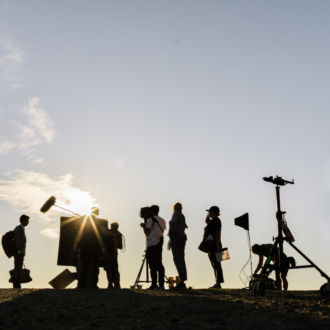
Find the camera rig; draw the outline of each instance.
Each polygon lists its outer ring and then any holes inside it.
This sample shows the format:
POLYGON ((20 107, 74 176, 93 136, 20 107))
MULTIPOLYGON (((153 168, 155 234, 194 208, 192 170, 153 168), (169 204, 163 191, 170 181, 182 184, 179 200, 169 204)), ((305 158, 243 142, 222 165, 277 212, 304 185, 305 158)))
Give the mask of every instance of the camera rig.
POLYGON ((276 177, 270 176, 262 179, 275 185, 277 210, 276 213, 276 218, 278 225, 278 235, 275 239, 274 243, 264 264, 258 278, 252 288, 255 295, 262 295, 265 293, 267 280, 273 266, 270 263, 275 252, 278 251, 279 260, 276 268, 275 269, 278 278, 281 267, 281 262, 284 260, 283 243, 286 242, 310 264, 305 265, 289 267, 292 269, 315 268, 327 281, 320 289, 322 295, 329 298, 330 292, 330 277, 324 272, 310 259, 292 243, 295 241, 286 223, 284 216, 286 212, 281 210, 280 187, 289 184, 294 184, 294 180, 289 181, 277 176, 276 177))

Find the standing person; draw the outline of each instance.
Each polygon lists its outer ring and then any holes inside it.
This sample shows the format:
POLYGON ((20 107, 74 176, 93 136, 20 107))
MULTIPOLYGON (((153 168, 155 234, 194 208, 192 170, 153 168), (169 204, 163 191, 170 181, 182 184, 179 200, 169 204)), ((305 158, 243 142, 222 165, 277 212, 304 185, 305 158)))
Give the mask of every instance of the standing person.
POLYGON ((78 288, 97 288, 99 269, 100 260, 102 255, 102 248, 101 243, 99 240, 99 234, 96 228, 95 224, 95 220, 99 213, 99 209, 93 206, 91 215, 84 218, 79 239, 76 243, 77 265, 78 288))
POLYGON ((205 221, 207 225, 205 229, 204 237, 209 238, 211 241, 210 248, 210 252, 208 253, 209 259, 214 270, 216 282, 211 288, 221 288, 221 283, 224 282, 222 269, 221 265, 221 261, 216 257, 220 254, 222 248, 221 239, 221 229, 222 225, 219 217, 220 215, 220 210, 218 206, 212 206, 207 210, 208 214, 205 221))
POLYGON ((182 213, 182 203, 176 203, 173 208, 174 214, 173 212, 172 218, 169 223, 169 233, 170 241, 173 257, 174 262, 178 272, 180 280, 180 283, 175 288, 186 288, 185 282, 187 279, 187 274, 185 260, 185 246, 187 238, 185 232, 185 230, 187 227, 185 220, 185 216, 182 213))
POLYGON ((166 228, 166 224, 165 220, 158 216, 159 212, 159 208, 156 204, 150 207, 146 216, 147 218, 145 224, 143 225, 143 229, 147 239, 147 249, 146 254, 147 260, 149 264, 152 283, 149 289, 158 289, 156 288, 164 289, 164 284, 165 270, 162 261, 163 234, 166 228), (157 283, 157 276, 158 278, 158 286, 157 283))
POLYGON ((117 222, 113 222, 110 229, 104 234, 105 240, 104 245, 105 243, 104 264, 104 268, 106 271, 108 282, 108 289, 116 288, 120 288, 120 274, 118 268, 118 249, 123 249, 123 238, 122 234, 118 231, 119 225, 117 222))
POLYGON ((20 274, 23 266, 25 254, 26 252, 26 241, 27 243, 25 232, 25 228, 29 223, 29 216, 23 214, 20 218, 20 225, 17 226, 14 230, 14 234, 16 245, 16 252, 14 256, 14 269, 15 271, 13 281, 13 288, 21 288, 20 274))

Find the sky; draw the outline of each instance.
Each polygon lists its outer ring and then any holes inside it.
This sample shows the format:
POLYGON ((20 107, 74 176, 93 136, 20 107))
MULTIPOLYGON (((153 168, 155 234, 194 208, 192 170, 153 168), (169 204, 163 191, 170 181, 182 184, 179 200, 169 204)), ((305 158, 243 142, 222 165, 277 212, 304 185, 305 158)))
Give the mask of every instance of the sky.
MULTIPOLYGON (((300 249, 324 271, 330 275, 329 249, 330 215, 330 93, 330 2, 317 0, 309 1, 238 1, 185 0, 177 1, 94 1, 80 0, 36 1, 0 0, 0 235, 16 227, 20 214, 27 213, 32 219, 26 230, 28 243, 25 264, 34 280, 24 287, 49 287, 48 282, 65 268, 57 265, 59 218, 68 214, 54 208, 44 215, 38 210, 49 196, 56 196, 58 204, 84 215, 94 205, 100 206, 100 217, 119 223, 126 240, 126 251, 118 255, 123 288, 133 284, 140 266, 146 240, 140 227, 139 208, 158 203, 161 216, 169 223, 174 202, 182 202, 188 226, 186 253, 189 287, 204 288, 214 284, 214 275, 206 254, 199 251, 198 246, 202 238, 206 209, 213 205, 221 206, 222 245, 228 247, 231 259, 222 263, 226 288, 244 288, 238 274, 250 255, 246 231, 234 225, 234 218, 249 212, 251 243, 271 243, 276 233, 275 186, 262 180, 264 176, 279 175, 296 183, 281 188, 282 208, 287 211, 286 219, 300 249)), ((318 289, 325 281, 315 269, 291 270, 288 277, 290 289, 318 289)), ((13 268, 13 260, 8 258, 0 251, 0 287, 8 287, 9 270, 13 268)), ((167 276, 177 275, 170 251, 164 249, 163 260, 167 276)), ((285 253, 296 258, 297 264, 306 264, 289 246, 285 246, 285 253)), ((106 287, 105 273, 101 270, 99 287, 106 287)), ((258 263, 254 255, 253 268, 258 263)))

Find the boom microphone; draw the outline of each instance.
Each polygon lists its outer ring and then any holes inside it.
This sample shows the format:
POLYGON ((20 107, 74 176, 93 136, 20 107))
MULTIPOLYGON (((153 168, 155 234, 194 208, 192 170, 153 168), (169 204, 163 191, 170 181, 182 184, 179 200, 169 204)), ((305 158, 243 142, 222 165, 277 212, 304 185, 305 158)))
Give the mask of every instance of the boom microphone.
POLYGON ((56 201, 56 197, 55 196, 51 196, 42 206, 40 210, 42 213, 46 213, 51 207, 55 205, 56 201))

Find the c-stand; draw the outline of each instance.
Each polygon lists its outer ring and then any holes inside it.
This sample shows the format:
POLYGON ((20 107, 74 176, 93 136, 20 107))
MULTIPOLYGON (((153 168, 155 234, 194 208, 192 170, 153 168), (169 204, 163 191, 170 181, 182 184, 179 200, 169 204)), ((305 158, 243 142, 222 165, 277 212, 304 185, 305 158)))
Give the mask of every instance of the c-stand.
POLYGON ((265 293, 266 287, 266 281, 271 271, 271 269, 275 267, 276 274, 276 278, 280 280, 280 272, 282 268, 284 259, 283 246, 283 242, 286 241, 294 249, 306 260, 310 263, 308 265, 296 266, 288 267, 291 269, 314 268, 319 271, 320 275, 325 278, 328 282, 320 288, 324 291, 330 290, 330 277, 326 274, 317 266, 301 251, 293 244, 294 239, 286 223, 284 216, 285 212, 281 210, 280 193, 280 186, 283 186, 287 184, 294 184, 293 180, 291 181, 285 180, 277 176, 274 179, 272 176, 263 178, 264 181, 269 182, 275 184, 277 208, 276 217, 278 224, 278 235, 275 239, 275 241, 270 251, 265 263, 262 268, 259 278, 257 282, 253 288, 255 294, 262 295, 265 293), (277 256, 276 265, 274 266, 270 264, 272 260, 275 255, 277 256), (283 231, 285 236, 284 238, 283 231))

